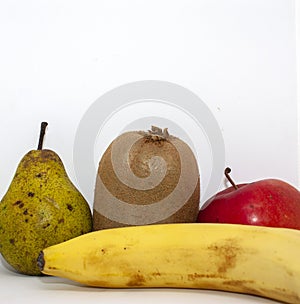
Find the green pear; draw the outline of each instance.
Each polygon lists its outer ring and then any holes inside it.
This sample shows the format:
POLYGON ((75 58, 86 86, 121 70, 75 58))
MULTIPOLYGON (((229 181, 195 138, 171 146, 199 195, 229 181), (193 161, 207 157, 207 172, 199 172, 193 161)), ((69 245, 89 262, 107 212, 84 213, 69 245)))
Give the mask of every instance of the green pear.
POLYGON ((67 240, 88 232, 92 231, 92 216, 90 207, 86 200, 70 180, 62 162, 58 155, 53 150, 42 149, 43 139, 47 123, 43 122, 41 126, 40 138, 37 150, 31 150, 23 157, 18 166, 16 172, 10 185, 0 204, 0 251, 6 262, 14 268, 17 272, 29 275, 42 275, 37 265, 37 259, 40 252, 44 248, 67 240))

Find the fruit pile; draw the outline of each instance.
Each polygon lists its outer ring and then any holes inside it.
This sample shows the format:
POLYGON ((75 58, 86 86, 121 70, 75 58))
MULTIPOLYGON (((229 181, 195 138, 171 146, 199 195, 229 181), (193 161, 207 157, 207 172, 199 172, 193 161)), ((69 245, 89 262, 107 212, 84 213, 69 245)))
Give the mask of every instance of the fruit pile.
POLYGON ((27 153, 20 162, 10 186, 0 203, 0 251, 5 260, 18 272, 28 275, 48 275, 64 277, 89 286, 116 288, 163 287, 170 288, 197 288, 219 290, 256 295, 288 303, 300 303, 300 265, 298 261, 300 250, 300 191, 282 180, 267 179, 247 184, 235 185, 229 174, 231 169, 225 168, 225 176, 233 185, 210 198, 199 211, 200 179, 196 162, 188 146, 178 139, 169 135, 166 129, 153 128, 148 132, 135 132, 121 136, 108 148, 99 164, 95 193, 94 211, 93 215, 87 202, 68 177, 61 159, 55 152, 43 148, 43 140, 47 123, 42 122, 38 148, 27 153), (115 209, 116 217, 110 218, 110 211, 106 209, 108 200, 115 209), (153 199, 154 203, 147 205, 147 198, 153 199), (143 212, 150 212, 142 218, 143 212))

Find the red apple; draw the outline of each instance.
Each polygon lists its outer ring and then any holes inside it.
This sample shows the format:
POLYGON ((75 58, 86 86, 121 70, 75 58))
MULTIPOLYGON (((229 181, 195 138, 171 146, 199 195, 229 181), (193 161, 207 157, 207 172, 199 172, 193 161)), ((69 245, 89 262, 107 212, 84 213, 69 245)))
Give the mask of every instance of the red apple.
POLYGON ((275 179, 267 179, 245 184, 235 185, 229 176, 230 168, 226 168, 224 173, 233 186, 218 193, 207 201, 205 203, 199 212, 198 218, 198 222, 209 223, 223 223, 242 224, 263 226, 293 228, 294 229, 300 229, 300 192, 296 188, 281 180, 275 179))

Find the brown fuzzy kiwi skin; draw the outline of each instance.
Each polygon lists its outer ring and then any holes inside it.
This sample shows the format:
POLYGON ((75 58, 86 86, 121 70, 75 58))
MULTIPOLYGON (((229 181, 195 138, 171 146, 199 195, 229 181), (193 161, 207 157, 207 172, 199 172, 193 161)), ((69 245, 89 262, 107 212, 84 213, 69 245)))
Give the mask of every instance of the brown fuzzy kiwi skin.
MULTIPOLYGON (((142 137, 134 143, 130 150, 128 162, 131 170, 135 175, 141 178, 145 178, 151 173, 148 164, 150 159, 155 156, 160 156, 164 159, 167 166, 166 173, 162 181, 154 188, 141 191, 128 186, 120 181, 114 171, 111 154, 113 141, 103 155, 100 161, 97 174, 109 192, 113 194, 116 198, 129 204, 144 205, 149 205, 159 201, 168 196, 174 189, 178 183, 181 172, 181 162, 191 162, 190 166, 195 166, 195 159, 189 160, 190 156, 180 155, 175 146, 174 142, 180 145, 188 145, 176 137, 166 134, 150 132, 138 132, 142 137)), ((199 210, 200 194, 200 177, 198 172, 198 177, 196 185, 193 192, 179 210, 161 221, 157 221, 152 224, 175 223, 196 222, 199 210)), ((98 212, 96 204, 104 203, 100 199, 94 201, 93 216, 93 230, 130 226, 130 225, 115 221, 98 212)), ((95 190, 97 192, 97 182, 95 190)), ((113 211, 118 213, 118 210, 113 211)))
MULTIPOLYGON (((171 216, 162 221, 156 222, 153 224, 179 223, 196 222, 199 209, 200 183, 200 179, 199 177, 197 185, 194 192, 186 204, 178 211, 171 216)), ((129 226, 129 225, 114 221, 102 215, 93 208, 93 229, 96 230, 114 228, 129 226)))

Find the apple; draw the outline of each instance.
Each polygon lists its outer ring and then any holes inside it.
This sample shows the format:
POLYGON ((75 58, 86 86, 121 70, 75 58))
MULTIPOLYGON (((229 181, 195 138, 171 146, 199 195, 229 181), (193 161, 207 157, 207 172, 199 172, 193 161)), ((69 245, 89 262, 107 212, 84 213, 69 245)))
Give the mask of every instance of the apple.
POLYGON ((282 227, 296 229, 300 229, 300 191, 286 182, 278 179, 266 179, 257 181, 250 183, 236 185, 229 175, 231 168, 226 168, 224 173, 232 186, 218 193, 206 201, 200 210, 198 216, 198 222, 207 223, 223 223, 242 224, 263 226, 276 227, 282 227))

